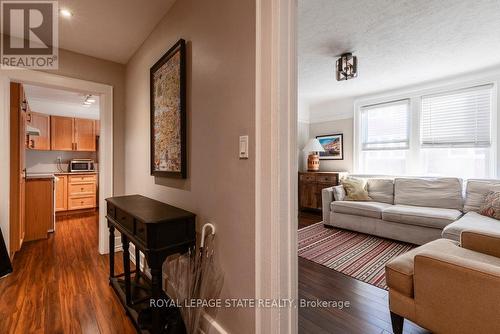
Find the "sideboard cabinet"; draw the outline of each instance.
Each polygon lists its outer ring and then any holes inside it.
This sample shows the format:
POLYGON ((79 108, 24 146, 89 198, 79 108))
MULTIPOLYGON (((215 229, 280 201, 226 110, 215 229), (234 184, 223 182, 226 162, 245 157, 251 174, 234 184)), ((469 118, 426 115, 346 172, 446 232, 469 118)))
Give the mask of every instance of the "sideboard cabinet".
POLYGON ((299 209, 302 210, 306 209, 321 210, 322 202, 321 193, 322 189, 338 185, 341 177, 344 173, 338 172, 299 172, 298 178, 299 200, 299 209))

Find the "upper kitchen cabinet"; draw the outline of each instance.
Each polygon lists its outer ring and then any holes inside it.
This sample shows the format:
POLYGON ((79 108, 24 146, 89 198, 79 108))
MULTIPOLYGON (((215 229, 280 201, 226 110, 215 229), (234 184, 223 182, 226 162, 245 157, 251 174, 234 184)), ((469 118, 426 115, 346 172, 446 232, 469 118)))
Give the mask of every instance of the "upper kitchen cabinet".
POLYGON ((39 130, 39 134, 35 135, 29 134, 29 130, 27 133, 27 148, 33 150, 51 150, 50 133, 50 116, 29 111, 27 112, 26 118, 26 122, 27 126, 39 130))
POLYGON ((96 142, 95 121, 88 119, 82 119, 74 118, 74 133, 75 151, 96 151, 96 142))
POLYGON ((74 123, 73 118, 68 117, 54 116, 50 116, 51 126, 51 150, 71 151, 74 150, 74 123))
POLYGON ((51 116, 51 150, 72 151, 96 151, 96 142, 95 121, 88 119, 73 118, 56 116, 51 116))

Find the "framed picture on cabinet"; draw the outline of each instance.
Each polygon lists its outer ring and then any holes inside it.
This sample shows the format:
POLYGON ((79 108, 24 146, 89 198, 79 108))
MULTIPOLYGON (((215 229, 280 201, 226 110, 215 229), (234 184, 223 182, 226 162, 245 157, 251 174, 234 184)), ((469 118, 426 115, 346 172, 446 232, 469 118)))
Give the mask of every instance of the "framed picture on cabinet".
POLYGON ((166 52, 150 69, 150 129, 151 133, 150 158, 151 175, 157 176, 183 178, 187 178, 186 117, 186 43, 182 38, 166 52))

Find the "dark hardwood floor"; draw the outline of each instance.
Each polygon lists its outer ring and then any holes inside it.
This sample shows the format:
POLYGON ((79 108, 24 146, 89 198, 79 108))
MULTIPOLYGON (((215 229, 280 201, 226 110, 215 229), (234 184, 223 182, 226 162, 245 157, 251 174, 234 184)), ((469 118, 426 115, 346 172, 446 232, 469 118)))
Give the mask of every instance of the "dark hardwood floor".
MULTIPOLYGON (((108 283, 108 256, 99 255, 97 248, 97 213, 88 213, 75 216, 62 216, 57 218, 56 231, 49 239, 25 243, 20 252, 16 254, 13 263, 14 273, 0 280, 0 333, 136 333, 117 298, 108 283)), ((121 272, 121 268, 117 264, 117 271, 121 272)), ((118 255, 117 262, 122 263, 118 255)))
MULTIPOLYGON (((392 333, 388 303, 388 295, 387 291, 360 281, 316 263, 299 257, 299 299, 309 300, 338 301, 349 301, 350 306, 342 309, 336 308, 299 308, 299 333, 352 333, 369 334, 373 333, 384 334, 392 333)), ((321 215, 317 213, 305 212, 300 212, 298 222, 300 228, 322 221, 321 215)), ((421 334, 428 332, 405 319, 404 334, 421 334)))

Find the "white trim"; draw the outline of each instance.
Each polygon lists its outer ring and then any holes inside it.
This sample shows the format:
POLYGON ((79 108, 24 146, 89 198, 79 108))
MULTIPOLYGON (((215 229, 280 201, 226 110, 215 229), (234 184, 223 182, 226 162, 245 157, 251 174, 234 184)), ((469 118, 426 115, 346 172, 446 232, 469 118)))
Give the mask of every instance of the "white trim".
MULTIPOLYGON (((500 126, 500 119, 497 115, 500 102, 500 96, 498 90, 500 79, 500 71, 496 71, 464 76, 411 87, 357 98, 354 102, 353 143, 353 167, 354 173, 360 173, 360 164, 359 157, 361 150, 361 143, 359 133, 361 126, 361 116, 362 108, 366 106, 406 99, 410 99, 410 117, 413 124, 410 128, 410 142, 415 143, 419 141, 419 114, 421 98, 423 96, 439 94, 484 85, 493 84, 492 116, 491 143, 491 164, 492 178, 500 174, 500 167, 496 158, 500 155, 500 146, 497 142, 498 138, 498 130, 500 126)), ((409 149, 407 162, 411 166, 417 166, 413 162, 418 159, 416 150, 409 149)), ((416 174, 418 172, 410 168, 407 174, 416 174)))
MULTIPOLYGON (((298 300, 298 285, 297 268, 298 264, 297 249, 297 184, 296 179, 298 170, 297 145, 297 128, 298 124, 297 105, 296 15, 297 9, 297 0, 257 0, 256 27, 256 121, 256 227, 255 236, 256 244, 255 261, 256 275, 255 279, 256 298, 282 299, 287 298, 298 300)), ((296 308, 256 308, 255 333, 297 333, 298 314, 296 308)))
POLYGON ((10 175, 9 167, 10 157, 10 98, 10 81, 45 86, 60 89, 67 89, 100 95, 100 117, 101 131, 99 147, 99 241, 98 249, 100 254, 108 253, 109 234, 105 218, 106 212, 105 198, 113 196, 113 87, 109 85, 57 75, 51 73, 22 69, 14 69, 12 70, 0 70, 0 81, 2 85, 0 89, 0 98, 4 101, 3 106, 4 115, 0 120, 0 129, 4 130, 0 135, 0 157, 2 157, 0 175, 0 184, 5 185, 0 190, 0 221, 8 249, 9 249, 9 197, 10 187, 9 183, 10 175))

